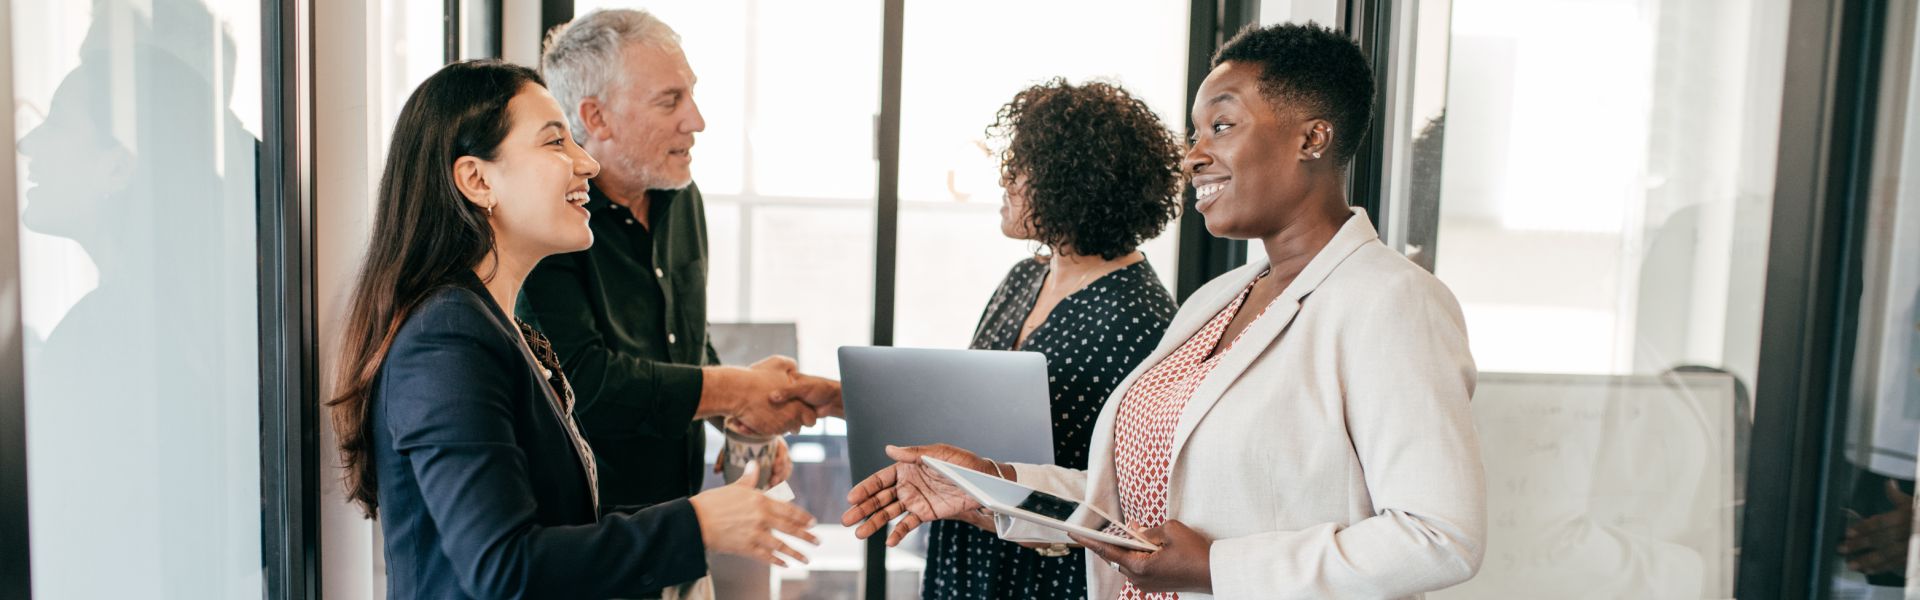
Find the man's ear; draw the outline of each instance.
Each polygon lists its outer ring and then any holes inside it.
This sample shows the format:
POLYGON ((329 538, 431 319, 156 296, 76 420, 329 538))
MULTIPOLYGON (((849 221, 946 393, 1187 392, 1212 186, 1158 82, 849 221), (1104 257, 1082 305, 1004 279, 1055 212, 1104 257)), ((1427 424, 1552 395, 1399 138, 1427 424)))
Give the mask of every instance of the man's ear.
POLYGON ((582 123, 585 130, 584 135, 587 139, 606 140, 611 138, 612 132, 609 123, 611 115, 610 106, 602 101, 597 97, 590 96, 582 99, 578 108, 582 123))
POLYGON ((498 202, 493 196, 485 174, 485 162, 475 156, 461 156, 453 166, 453 175, 455 187, 470 202, 483 209, 490 209, 498 202))

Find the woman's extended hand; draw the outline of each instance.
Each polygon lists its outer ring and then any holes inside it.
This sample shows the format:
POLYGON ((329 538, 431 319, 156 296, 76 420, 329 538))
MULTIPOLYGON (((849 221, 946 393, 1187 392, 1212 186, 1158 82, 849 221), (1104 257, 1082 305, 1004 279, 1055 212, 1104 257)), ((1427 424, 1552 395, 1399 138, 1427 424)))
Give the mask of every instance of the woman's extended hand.
POLYGON ((691 498, 706 548, 716 552, 753 558, 770 564, 790 566, 781 556, 790 557, 804 564, 807 559, 772 534, 777 531, 817 545, 819 540, 807 531, 814 523, 813 517, 797 506, 770 498, 754 486, 757 476, 757 465, 749 464, 737 482, 703 492, 691 498))
POLYGON ((930 457, 997 476, 990 462, 966 450, 943 444, 902 448, 888 445, 886 452, 896 463, 877 472, 854 487, 847 497, 850 507, 843 515, 843 526, 857 526, 856 536, 865 540, 896 517, 906 515, 889 534, 887 546, 895 546, 910 531, 922 523, 944 519, 959 519, 991 530, 991 522, 977 512, 980 506, 946 478, 920 462, 921 457, 930 457))
POLYGON ((1162 526, 1141 531, 1142 538, 1160 548, 1154 552, 1138 551, 1113 545, 1075 534, 1070 537, 1111 564, 1140 590, 1146 592, 1195 592, 1211 594, 1210 555, 1211 539, 1177 521, 1168 521, 1162 526))

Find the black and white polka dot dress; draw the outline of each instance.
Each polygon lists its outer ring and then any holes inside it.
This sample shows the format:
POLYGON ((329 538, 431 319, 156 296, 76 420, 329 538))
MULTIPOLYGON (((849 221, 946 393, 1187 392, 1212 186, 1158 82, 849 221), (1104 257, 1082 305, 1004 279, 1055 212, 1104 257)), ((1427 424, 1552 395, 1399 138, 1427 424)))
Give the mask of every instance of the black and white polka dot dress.
MULTIPOLYGON (((1151 266, 1144 260, 1103 276, 1062 300, 1029 336, 1021 350, 1042 352, 1048 360, 1056 464, 1069 468, 1086 470, 1092 429, 1111 391, 1156 347, 1177 306, 1151 266)), ((933 599, 1084 599, 1087 594, 1084 552, 1076 549, 1066 557, 1048 558, 963 522, 939 521, 930 525, 922 598, 933 599)), ((1012 350, 1049 271, 1045 262, 1031 258, 1015 265, 988 303, 970 346, 975 349, 1012 350)))

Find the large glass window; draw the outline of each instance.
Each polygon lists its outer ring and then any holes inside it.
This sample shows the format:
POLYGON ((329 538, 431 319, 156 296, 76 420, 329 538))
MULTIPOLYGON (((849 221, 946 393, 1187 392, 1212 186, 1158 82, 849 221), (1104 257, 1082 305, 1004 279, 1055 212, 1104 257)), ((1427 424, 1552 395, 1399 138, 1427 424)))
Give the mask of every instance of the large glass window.
MULTIPOLYGON (((1036 244, 1005 238, 1000 229, 1002 196, 998 158, 986 133, 998 110, 1023 88, 1061 76, 1075 84, 1098 80, 1117 84, 1148 104, 1172 131, 1185 132, 1187 27, 1190 3, 1179 0, 1132 0, 1102 3, 996 1, 911 3, 906 9, 902 88, 900 200, 896 320, 896 343, 901 346, 965 348, 988 300, 1014 263, 1035 255, 1036 244)), ((1141 249, 1170 291, 1177 273, 1177 220, 1141 249)))
POLYGON ((376 22, 380 25, 380 54, 385 58, 368 67, 379 69, 381 95, 381 133, 383 137, 393 130, 404 104, 421 82, 439 70, 445 63, 445 31, 443 2, 384 2, 381 7, 382 15, 376 22))
POLYGON ((1383 238, 1435 272, 1460 299, 1481 373, 1474 406, 1488 472, 1490 530, 1487 557, 1477 578, 1437 598, 1522 597, 1544 589, 1577 589, 1592 597, 1724 598, 1732 596, 1747 433, 1750 424, 1786 44, 1786 1, 1454 0, 1394 4, 1396 70, 1380 74, 1388 97, 1383 192, 1383 238))
POLYGON ((11 1, 11 32, 20 187, 15 191, 21 213, 21 292, 24 339, 33 595, 42 598, 258 598, 263 588, 256 298, 256 154, 262 129, 260 3, 256 0, 162 0, 82 2, 11 1))

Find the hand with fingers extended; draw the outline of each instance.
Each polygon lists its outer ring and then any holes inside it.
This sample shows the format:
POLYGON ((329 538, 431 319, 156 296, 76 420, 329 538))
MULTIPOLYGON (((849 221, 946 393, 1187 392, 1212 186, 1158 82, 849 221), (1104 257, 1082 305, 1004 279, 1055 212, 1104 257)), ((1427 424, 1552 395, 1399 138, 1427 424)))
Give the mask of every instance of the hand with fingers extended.
POLYGON ((989 530, 993 529, 992 519, 980 513, 980 505, 942 475, 920 462, 921 457, 930 457, 999 477, 998 470, 1012 476, 1010 471, 995 468, 993 463, 966 450, 944 444, 904 447, 887 446, 886 452, 896 463, 877 472, 855 486, 848 496, 850 507, 843 515, 842 525, 857 526, 856 536, 863 539, 872 535, 897 516, 902 518, 888 535, 887 546, 895 546, 912 530, 922 523, 945 519, 961 520, 989 530))
POLYGON ((803 564, 808 560, 774 535, 775 530, 815 545, 820 541, 807 530, 814 524, 814 519, 802 509, 792 504, 775 500, 754 487, 758 466, 749 465, 739 481, 700 493, 691 499, 700 526, 702 538, 706 548, 715 552, 751 558, 775 565, 790 566, 788 558, 803 564))
POLYGON ((1113 545, 1075 534, 1068 536, 1107 562, 1143 592, 1194 592, 1211 594, 1210 551, 1212 540, 1178 521, 1168 521, 1161 526, 1140 531, 1140 538, 1159 547, 1155 552, 1144 552, 1113 545))
POLYGON ((1906 568, 1909 538, 1913 530, 1914 497, 1903 492, 1896 481, 1888 480, 1885 485, 1885 496, 1892 504, 1892 510, 1853 522, 1846 527, 1839 549, 1849 569, 1865 575, 1876 575, 1900 572, 1906 568))

